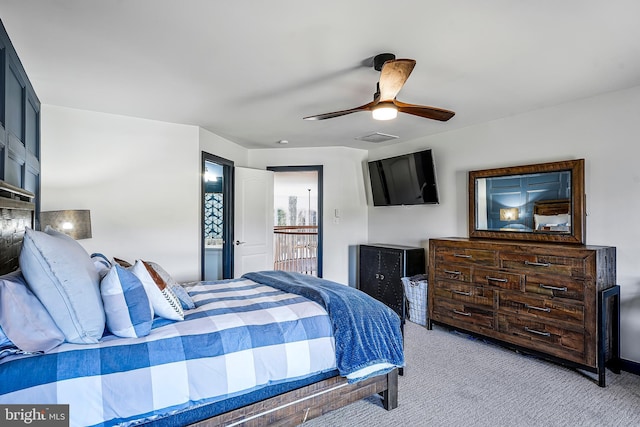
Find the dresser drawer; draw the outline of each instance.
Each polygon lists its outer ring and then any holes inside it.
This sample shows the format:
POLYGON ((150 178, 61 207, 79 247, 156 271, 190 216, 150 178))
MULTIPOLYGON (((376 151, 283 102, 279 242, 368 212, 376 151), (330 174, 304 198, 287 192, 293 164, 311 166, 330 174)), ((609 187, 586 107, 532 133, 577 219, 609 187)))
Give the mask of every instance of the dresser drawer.
POLYGON ((525 290, 527 293, 543 295, 553 297, 564 298, 582 301, 584 300, 584 294, 588 283, 592 283, 584 279, 567 277, 565 276, 550 275, 529 273, 525 277, 525 290))
POLYGON ((434 292, 436 297, 486 306, 492 308, 494 304, 494 292, 493 290, 462 283, 450 282, 444 282, 436 280, 434 287, 434 292))
POLYGON ((473 283, 479 285, 496 286, 504 289, 519 290, 523 290, 523 283, 522 276, 516 273, 502 272, 497 270, 481 269, 475 269, 473 273, 473 283))
POLYGON ((498 252, 493 250, 475 249, 469 248, 437 247, 435 256, 437 261, 446 263, 463 264, 475 265, 494 266, 498 266, 498 252))
POLYGON ((586 259, 581 257, 556 256, 525 253, 519 253, 501 252, 499 257, 500 259, 500 265, 502 268, 518 270, 539 273, 553 274, 572 277, 586 277, 586 259))
POLYGON ((440 321, 469 330, 479 332, 493 329, 494 325, 494 319, 493 310, 489 308, 485 309, 466 304, 466 303, 443 298, 436 297, 433 309, 433 320, 440 321))
POLYGON ((499 303, 498 307, 500 311, 518 315, 527 315, 538 318, 543 321, 546 320, 567 322, 573 324, 577 327, 582 327, 584 324, 584 306, 578 303, 574 304, 561 302, 553 299, 543 298, 527 295, 522 293, 508 292, 501 292, 499 295, 499 303))
POLYGON ((438 263, 435 268, 435 274, 436 278, 466 282, 471 282, 471 267, 465 266, 456 265, 452 265, 444 263, 438 263))
POLYGON ((567 328, 564 328, 550 322, 549 323, 530 319, 529 318, 498 314, 498 330, 502 333, 507 334, 514 339, 515 342, 533 349, 579 362, 584 361, 583 357, 585 350, 585 345, 584 332, 567 328))

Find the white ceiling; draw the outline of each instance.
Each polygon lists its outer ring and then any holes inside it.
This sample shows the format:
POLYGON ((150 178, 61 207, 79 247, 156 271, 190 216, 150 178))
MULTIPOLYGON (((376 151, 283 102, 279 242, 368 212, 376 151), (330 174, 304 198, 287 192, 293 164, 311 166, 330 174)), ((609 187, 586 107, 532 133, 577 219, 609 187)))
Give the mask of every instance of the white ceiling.
POLYGON ((640 1, 634 0, 453 0, 329 0, 323 1, 281 0, 0 0, 0 16, 42 103, 199 126, 246 147, 277 147, 279 139, 289 140, 287 147, 324 146, 348 146, 367 149, 376 146, 353 138, 378 131, 400 136, 396 143, 600 94, 640 85, 640 1), (324 121, 304 121, 301 117, 359 106, 372 100, 379 73, 361 63, 382 51, 418 61, 398 100, 456 110, 456 117, 444 123, 402 114, 393 122, 376 122, 366 111, 324 121))

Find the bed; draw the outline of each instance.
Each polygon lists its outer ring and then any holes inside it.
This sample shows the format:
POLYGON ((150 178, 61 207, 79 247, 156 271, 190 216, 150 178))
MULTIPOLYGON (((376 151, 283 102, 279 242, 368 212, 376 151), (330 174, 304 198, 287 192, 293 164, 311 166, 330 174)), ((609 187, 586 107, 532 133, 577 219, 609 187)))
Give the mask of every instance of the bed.
MULTIPOLYGON (((2 224, 0 297, 0 404, 43 405, 69 405, 70 425, 152 425, 156 426, 199 425, 295 425, 334 409, 372 395, 380 395, 387 410, 397 407, 397 371, 404 363, 399 318, 392 310, 357 290, 325 280, 286 272, 255 272, 234 280, 173 284, 160 267, 155 270, 144 263, 154 281, 162 280, 177 301, 183 291, 189 301, 180 300, 183 319, 171 319, 153 313, 150 321, 132 322, 133 313, 122 328, 109 302, 112 295, 101 290, 105 313, 100 331, 100 314, 90 310, 84 316, 97 318, 96 327, 87 327, 88 319, 81 319, 82 332, 74 335, 51 306, 37 283, 29 257, 38 238, 59 239, 76 250, 80 245, 66 237, 31 230, 34 209, 30 194, 2 183, 0 187, 0 208, 2 224), (36 333, 26 337, 9 324, 6 318, 12 313, 26 323, 43 318, 58 327, 60 333, 44 333, 38 348, 29 347, 36 333), (10 290, 22 292, 30 303, 16 303, 10 290), (45 310, 33 308, 33 297, 40 301, 45 310)), ((107 277, 120 274, 120 283, 127 295, 140 291, 140 287, 125 288, 137 264, 128 269, 118 265, 107 266, 100 256, 90 257, 85 253, 100 278, 99 286, 106 288, 107 277)), ((146 312, 155 308, 151 296, 144 303, 129 307, 130 312, 146 312)), ((85 256, 74 253, 74 263, 85 256)))
POLYGON ((534 215, 534 232, 548 232, 567 233, 571 232, 571 223, 570 219, 571 211, 571 199, 559 199, 557 200, 540 200, 535 202, 533 211, 534 215))

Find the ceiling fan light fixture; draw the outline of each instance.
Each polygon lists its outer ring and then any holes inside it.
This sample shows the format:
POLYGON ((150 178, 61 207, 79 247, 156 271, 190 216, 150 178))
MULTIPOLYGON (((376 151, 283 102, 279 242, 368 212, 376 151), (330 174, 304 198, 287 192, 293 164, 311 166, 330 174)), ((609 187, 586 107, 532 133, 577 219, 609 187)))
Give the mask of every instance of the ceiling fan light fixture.
POLYGON ((398 113, 397 108, 391 103, 381 103, 372 110, 372 115, 373 119, 378 120, 391 120, 396 118, 398 113))

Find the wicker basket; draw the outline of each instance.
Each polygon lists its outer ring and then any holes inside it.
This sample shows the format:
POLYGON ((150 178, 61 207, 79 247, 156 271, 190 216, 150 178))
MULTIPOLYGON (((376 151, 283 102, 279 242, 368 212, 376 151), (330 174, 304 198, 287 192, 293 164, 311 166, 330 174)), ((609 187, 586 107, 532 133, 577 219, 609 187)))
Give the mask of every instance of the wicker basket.
POLYGON ((409 305, 408 320, 421 325, 425 326, 427 322, 427 275, 422 274, 410 277, 404 277, 401 279, 403 284, 406 297, 409 305))

